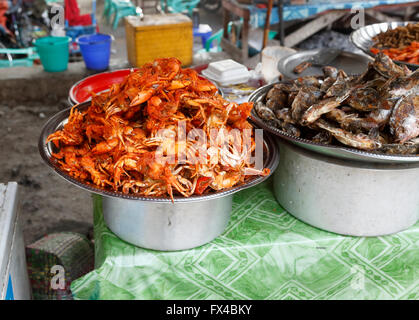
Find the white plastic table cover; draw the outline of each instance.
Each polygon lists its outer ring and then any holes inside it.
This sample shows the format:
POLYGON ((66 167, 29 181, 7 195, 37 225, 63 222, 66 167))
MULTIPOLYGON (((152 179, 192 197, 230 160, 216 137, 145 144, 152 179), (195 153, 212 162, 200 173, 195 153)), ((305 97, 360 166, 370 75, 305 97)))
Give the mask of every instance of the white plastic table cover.
POLYGON ((94 220, 96 269, 72 283, 71 288, 75 299, 171 299, 175 300, 192 299, 419 299, 419 222, 409 229, 394 235, 370 238, 342 236, 317 229, 298 220, 284 210, 275 200, 270 181, 235 194, 231 219, 224 233, 212 242, 194 249, 174 252, 163 252, 143 249, 122 241, 105 226, 101 209, 101 197, 94 196, 94 220))

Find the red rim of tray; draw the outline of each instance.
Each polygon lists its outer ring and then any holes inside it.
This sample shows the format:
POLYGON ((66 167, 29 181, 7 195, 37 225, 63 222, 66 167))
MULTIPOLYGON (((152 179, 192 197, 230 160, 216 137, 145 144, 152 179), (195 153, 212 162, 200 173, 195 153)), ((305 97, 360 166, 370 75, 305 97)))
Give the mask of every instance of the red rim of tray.
POLYGON ((72 103, 76 104, 84 102, 91 98, 91 93, 99 93, 103 91, 108 90, 112 84, 122 82, 125 77, 133 71, 138 70, 137 68, 127 68, 129 69, 124 69, 108 72, 99 73, 85 78, 79 81, 72 86, 69 93, 69 97, 72 103))
MULTIPOLYGON (((89 76, 75 83, 71 88, 69 92, 69 99, 72 104, 79 104, 88 101, 91 97, 91 93, 99 93, 109 89, 112 84, 122 82, 124 78, 132 72, 138 70, 138 68, 128 68, 114 71, 110 71, 96 74, 89 76)), ((204 69, 209 66, 206 64, 192 68, 195 70, 202 76, 200 73, 204 69)))

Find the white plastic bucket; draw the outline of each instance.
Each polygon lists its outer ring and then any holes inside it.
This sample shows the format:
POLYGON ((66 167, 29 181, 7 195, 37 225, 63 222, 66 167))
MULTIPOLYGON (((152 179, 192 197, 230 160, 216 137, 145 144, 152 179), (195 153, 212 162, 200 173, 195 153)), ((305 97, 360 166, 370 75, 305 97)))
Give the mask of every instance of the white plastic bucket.
POLYGON ((280 76, 280 72, 278 70, 278 64, 279 60, 287 56, 296 52, 296 50, 287 47, 279 46, 270 46, 263 49, 261 63, 262 61, 262 73, 267 83, 276 82, 278 81, 278 77, 280 76))

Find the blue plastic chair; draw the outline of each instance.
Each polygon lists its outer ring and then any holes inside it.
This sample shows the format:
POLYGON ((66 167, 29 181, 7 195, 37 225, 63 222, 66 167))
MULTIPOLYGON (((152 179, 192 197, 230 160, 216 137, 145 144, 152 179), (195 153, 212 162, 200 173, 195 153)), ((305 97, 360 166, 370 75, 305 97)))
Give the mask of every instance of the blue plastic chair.
POLYGON ((161 0, 161 5, 162 9, 166 12, 173 13, 178 13, 186 11, 191 15, 192 15, 193 9, 197 6, 200 1, 201 0, 161 0), (166 5, 167 3, 167 7, 166 9, 166 5))
POLYGON ((112 0, 105 0, 104 3, 104 7, 102 15, 105 19, 107 24, 111 24, 110 23, 111 14, 112 0))
MULTIPOLYGON (((207 52, 211 51, 220 52, 222 51, 222 49, 220 45, 222 37, 223 37, 224 30, 222 27, 220 30, 210 36, 206 41, 204 47, 207 52), (216 45, 214 48, 214 50, 211 49, 214 41, 216 41, 216 45)), ((231 31, 232 21, 231 23, 231 20, 228 24, 227 31, 229 34, 231 31)))
MULTIPOLYGON (((221 45, 220 45, 222 37, 223 37, 224 29, 222 28, 206 40, 204 47, 206 52, 212 51, 217 52, 221 52, 222 50, 221 45), (214 49, 211 49, 214 41, 216 41, 216 45, 215 45, 214 49)), ((268 34, 268 39, 271 40, 277 35, 277 31, 272 31, 270 30, 268 34)), ((232 32, 231 31, 232 22, 231 21, 228 25, 228 33, 232 32)))
POLYGON ((8 59, 0 59, 0 68, 15 67, 21 66, 24 67, 29 67, 33 66, 34 59, 39 59, 39 56, 36 51, 36 48, 32 47, 27 48, 18 49, 4 48, 0 48, 0 54, 4 54, 7 55, 8 59), (13 58, 14 55, 27 55, 23 58, 13 58))
MULTIPOLYGON (((202 41, 202 46, 204 46, 204 48, 207 41, 211 36, 212 34, 212 30, 210 26, 206 24, 201 24, 197 27, 199 28, 193 28, 193 36, 196 37, 200 37, 202 41)), ((210 42, 210 46, 211 48, 211 44, 210 42)))
POLYGON ((111 16, 114 15, 113 24, 113 30, 117 29, 120 19, 131 15, 139 15, 142 13, 140 9, 137 10, 137 7, 128 0, 111 0, 111 6, 109 15, 111 16))

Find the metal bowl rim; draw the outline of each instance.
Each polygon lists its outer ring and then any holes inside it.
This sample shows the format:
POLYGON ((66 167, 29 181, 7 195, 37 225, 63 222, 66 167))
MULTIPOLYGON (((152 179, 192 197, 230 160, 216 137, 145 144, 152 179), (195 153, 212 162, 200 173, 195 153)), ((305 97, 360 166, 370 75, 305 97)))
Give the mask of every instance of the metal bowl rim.
MULTIPOLYGON (((106 190, 95 186, 80 182, 68 175, 57 166, 51 159, 48 147, 52 142, 45 144, 45 141, 49 134, 55 132, 60 125, 66 120, 72 107, 70 107, 60 111, 50 118, 43 126, 38 142, 38 149, 41 157, 47 165, 53 169, 56 173, 67 181, 83 189, 93 193, 113 198, 142 201, 147 201, 163 203, 170 203, 173 201, 168 197, 153 197, 139 196, 106 190)), ((193 195, 189 197, 179 196, 174 196, 174 203, 185 203, 211 200, 230 195, 242 190, 249 188, 265 181, 272 175, 279 163, 279 154, 276 143, 271 135, 264 135, 264 144, 267 156, 264 161, 264 167, 270 169, 269 175, 265 176, 258 176, 243 184, 228 189, 199 196, 193 195)), ((78 105, 78 108, 87 108, 90 104, 90 100, 78 105)))
MULTIPOLYGON (((263 129, 268 131, 273 134, 296 144, 303 144, 318 147, 317 150, 309 149, 309 150, 323 153, 324 154, 331 155, 330 153, 326 153, 325 150, 334 151, 332 150, 337 150, 357 156, 362 156, 372 159, 370 160, 395 161, 406 163, 407 162, 419 162, 419 155, 390 155, 386 154, 369 152, 347 147, 343 147, 332 145, 328 145, 317 143, 307 139, 296 137, 281 130, 267 125, 256 113, 254 109, 252 109, 250 117, 252 122, 263 129), (319 150, 324 149, 323 152, 319 150)), ((288 81, 280 81, 272 84, 268 84, 254 91, 249 97, 249 102, 256 102, 260 95, 264 97, 267 93, 267 90, 277 84, 290 82, 288 81)), ((341 158, 338 154, 333 156, 341 158)), ((366 161, 363 159, 358 159, 361 161, 366 161)))

